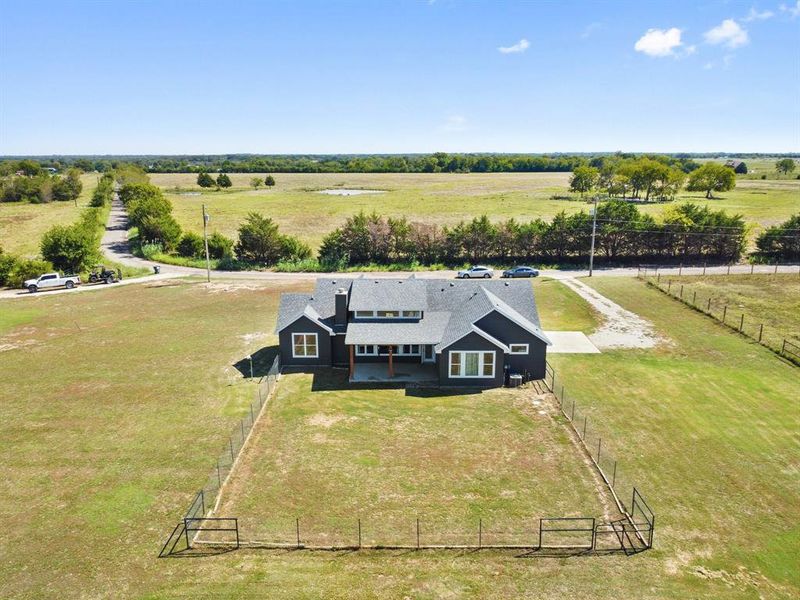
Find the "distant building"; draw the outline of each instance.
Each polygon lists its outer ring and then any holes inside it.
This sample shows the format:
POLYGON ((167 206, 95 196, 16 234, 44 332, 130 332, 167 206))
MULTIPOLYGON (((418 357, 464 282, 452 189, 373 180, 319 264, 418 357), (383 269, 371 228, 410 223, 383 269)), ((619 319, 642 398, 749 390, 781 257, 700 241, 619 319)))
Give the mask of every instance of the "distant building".
POLYGON ((748 171, 746 164, 742 161, 738 160, 729 160, 725 162, 725 166, 729 167, 733 169, 735 173, 740 174, 746 174, 748 171))

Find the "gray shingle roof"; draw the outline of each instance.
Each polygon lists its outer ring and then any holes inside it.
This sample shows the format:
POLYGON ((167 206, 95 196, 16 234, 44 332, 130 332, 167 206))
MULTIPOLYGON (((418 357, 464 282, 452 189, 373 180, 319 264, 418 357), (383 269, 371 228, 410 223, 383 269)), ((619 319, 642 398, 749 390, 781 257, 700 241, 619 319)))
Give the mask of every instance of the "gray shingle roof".
POLYGON ((355 279, 352 284, 348 310, 354 311, 361 310, 413 310, 422 311, 427 310, 426 291, 425 281, 414 278, 391 279, 385 278, 364 278, 355 279))
POLYGON ((304 314, 317 321, 323 326, 331 327, 335 310, 335 294, 337 289, 343 288, 349 291, 349 310, 423 310, 423 319, 418 322, 379 321, 349 322, 345 344, 380 344, 393 343, 436 344, 437 352, 474 330, 474 323, 492 311, 497 311, 549 344, 549 340, 541 330, 531 282, 523 280, 487 280, 477 281, 433 279, 417 279, 412 276, 406 279, 372 278, 345 279, 319 278, 313 294, 282 294, 276 331, 283 329, 304 314))

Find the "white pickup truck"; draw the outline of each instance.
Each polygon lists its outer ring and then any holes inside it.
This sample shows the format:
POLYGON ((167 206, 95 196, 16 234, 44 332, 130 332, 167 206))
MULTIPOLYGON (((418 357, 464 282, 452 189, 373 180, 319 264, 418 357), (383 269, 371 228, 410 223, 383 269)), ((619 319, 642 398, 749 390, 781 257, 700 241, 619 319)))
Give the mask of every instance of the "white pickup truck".
POLYGON ((59 273, 46 273, 35 279, 26 280, 23 285, 31 294, 43 289, 49 289, 63 287, 70 290, 80 283, 80 278, 76 275, 62 275, 59 273))

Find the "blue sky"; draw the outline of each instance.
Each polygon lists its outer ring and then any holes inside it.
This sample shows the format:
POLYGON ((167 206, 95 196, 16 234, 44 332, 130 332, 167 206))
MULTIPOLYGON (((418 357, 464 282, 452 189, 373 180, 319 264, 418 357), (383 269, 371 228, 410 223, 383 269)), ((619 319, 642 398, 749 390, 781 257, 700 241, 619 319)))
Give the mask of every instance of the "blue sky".
POLYGON ((569 151, 800 151, 800 1, 738 2, 465 2, 450 0, 427 2, 112 2, 27 2, 4 1, 0 26, 0 154, 271 153, 338 153, 459 151, 538 152, 569 151))

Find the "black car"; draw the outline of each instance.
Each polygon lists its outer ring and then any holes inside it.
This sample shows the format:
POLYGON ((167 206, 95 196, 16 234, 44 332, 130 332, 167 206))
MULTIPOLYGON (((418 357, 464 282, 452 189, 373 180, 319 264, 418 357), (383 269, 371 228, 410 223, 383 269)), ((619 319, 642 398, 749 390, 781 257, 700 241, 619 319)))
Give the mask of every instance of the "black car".
POLYGON ((502 278, 526 278, 535 277, 539 276, 539 271, 530 267, 524 266, 518 266, 508 270, 505 270, 502 274, 502 278))

